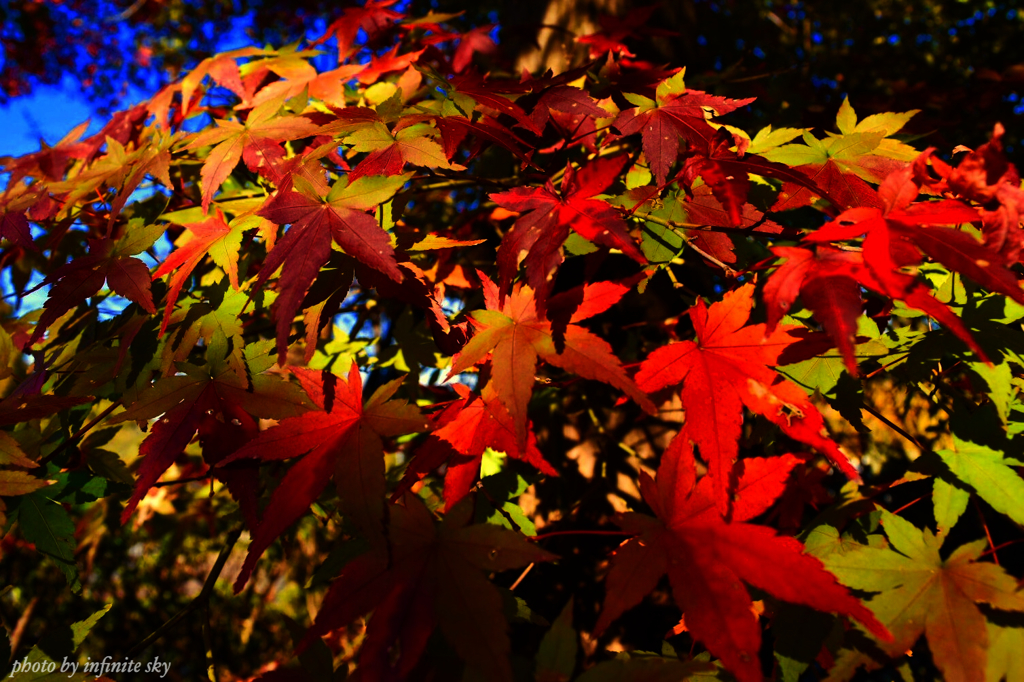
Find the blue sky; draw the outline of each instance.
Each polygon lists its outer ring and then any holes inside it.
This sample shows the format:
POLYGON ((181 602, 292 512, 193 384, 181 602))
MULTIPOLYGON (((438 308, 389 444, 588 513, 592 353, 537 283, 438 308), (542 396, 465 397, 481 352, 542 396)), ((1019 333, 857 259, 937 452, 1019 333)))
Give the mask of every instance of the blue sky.
POLYGON ((90 133, 103 127, 100 118, 94 115, 91 108, 80 95, 70 77, 66 77, 60 86, 38 86, 32 94, 14 99, 5 105, 0 105, 0 156, 16 156, 36 151, 40 148, 40 137, 50 144, 57 143, 72 127, 91 117, 90 133))

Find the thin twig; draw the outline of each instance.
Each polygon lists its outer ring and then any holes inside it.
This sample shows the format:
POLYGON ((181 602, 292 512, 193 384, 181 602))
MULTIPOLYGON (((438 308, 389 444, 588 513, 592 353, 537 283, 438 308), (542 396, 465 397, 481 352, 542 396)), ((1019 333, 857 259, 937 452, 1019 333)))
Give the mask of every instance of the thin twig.
POLYGON ((693 238, 678 230, 682 229, 689 229, 703 231, 717 231, 729 233, 741 232, 746 235, 751 233, 749 229, 743 228, 725 228, 687 223, 679 223, 667 220, 648 214, 641 216, 634 214, 634 218, 655 223, 669 228, 686 242, 687 246, 702 257, 719 267, 730 277, 736 277, 738 272, 731 267, 694 244, 693 238))
POLYGON ((234 546, 243 531, 241 526, 230 532, 225 545, 218 556, 199 594, 180 611, 135 646, 127 653, 126 658, 130 659, 160 639, 179 622, 198 608, 206 608, 215 585, 234 546))
POLYGON ((560 536, 581 535, 604 536, 633 536, 636 534, 626 531, 610 531, 588 530, 568 530, 564 531, 555 531, 548 533, 540 534, 531 537, 527 537, 528 540, 537 541, 544 540, 553 537, 560 536))
POLYGON ((891 421, 875 409, 867 404, 862 404, 862 408, 878 419, 916 446, 919 450, 926 451, 929 449, 923 446, 912 436, 902 428, 891 421))
POLYGON ((93 428, 104 419, 120 405, 121 401, 117 400, 105 409, 91 421, 66 440, 56 449, 48 455, 40 460, 39 464, 44 465, 73 444, 75 444, 80 440, 82 436, 93 428))

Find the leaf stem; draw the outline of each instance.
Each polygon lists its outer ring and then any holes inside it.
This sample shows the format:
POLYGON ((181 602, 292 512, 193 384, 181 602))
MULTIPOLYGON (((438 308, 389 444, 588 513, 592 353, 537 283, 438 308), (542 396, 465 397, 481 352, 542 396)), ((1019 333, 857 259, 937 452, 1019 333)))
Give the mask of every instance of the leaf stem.
POLYGON ((989 528, 986 521, 981 507, 976 497, 972 496, 972 502, 983 527, 993 557, 993 561, 997 566, 1000 565, 996 551, 989 528))
POLYGON ((903 511, 914 505, 924 499, 923 497, 919 497, 891 512, 895 515, 899 515, 903 511))
POLYGON ((535 564, 536 563, 532 562, 527 565, 515 582, 510 586, 509 591, 514 591, 517 586, 524 580, 527 574, 531 571, 535 564))
POLYGON ((1023 542, 1024 542, 1024 538, 1017 538, 1019 539, 1010 540, 1002 543, 997 546, 991 546, 990 549, 981 554, 980 556, 983 557, 989 554, 993 554, 997 551, 1006 547, 1023 542))

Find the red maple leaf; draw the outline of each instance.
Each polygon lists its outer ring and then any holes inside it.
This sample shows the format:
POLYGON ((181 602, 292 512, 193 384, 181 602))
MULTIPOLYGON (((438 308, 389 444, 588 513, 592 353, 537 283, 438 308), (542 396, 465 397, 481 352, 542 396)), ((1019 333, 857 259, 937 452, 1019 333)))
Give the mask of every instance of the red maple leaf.
POLYGON ((933 155, 934 148, 926 149, 913 163, 915 182, 941 195, 950 194, 981 205, 982 229, 985 246, 1001 255, 1006 263, 1018 262, 1024 242, 1024 232, 1021 228, 1021 217, 1024 213, 1024 191, 1020 187, 1020 176, 1015 166, 1006 160, 1001 139, 1005 131, 1002 125, 997 123, 990 141, 962 158, 955 169, 933 155), (938 180, 927 171, 929 161, 933 170, 938 176, 938 180))
POLYGON ((563 260, 562 247, 571 229, 590 241, 613 248, 617 248, 643 265, 647 261, 628 233, 628 227, 618 211, 605 201, 593 198, 614 183, 627 160, 624 155, 595 160, 577 172, 571 166, 567 166, 559 194, 550 181, 543 187, 517 187, 506 192, 491 194, 490 198, 503 208, 524 213, 504 237, 498 251, 499 285, 501 291, 505 292, 521 264, 525 265, 527 280, 540 300, 545 300, 554 282, 554 273, 563 260))
MULTIPOLYGON (((776 212, 795 209, 811 205, 816 195, 826 197, 838 210, 852 207, 867 206, 875 207, 879 206, 877 196, 869 184, 853 173, 847 172, 834 159, 830 158, 822 163, 800 165, 792 167, 792 173, 807 178, 801 182, 788 181, 783 184, 776 201, 771 210, 776 212)), ((900 166, 898 162, 889 160, 888 170, 900 166)))
POLYGON ((30 250, 37 250, 32 239, 27 216, 24 211, 12 210, 2 210, 0 213, 0 237, 4 238, 17 245, 30 250))
MULTIPOLYGON (((204 368, 181 364, 182 375, 163 378, 141 393, 137 401, 107 422, 113 424, 131 420, 142 421, 160 417, 138 449, 142 460, 133 494, 122 513, 122 523, 127 522, 141 500, 199 432, 201 439, 211 438, 213 442, 204 444, 204 454, 209 463, 214 464, 229 451, 223 449, 227 444, 234 448, 256 433, 257 425, 252 417, 280 419, 301 414, 309 407, 298 388, 275 377, 259 374, 269 367, 264 360, 249 352, 247 371, 253 376, 244 378, 226 365, 204 368), (212 422, 235 426, 221 428, 212 422)), ((255 511, 255 488, 245 491, 229 484, 232 493, 241 501, 246 495, 251 496, 248 511, 255 511)), ((225 469, 224 476, 230 479, 234 472, 225 469)))
POLYGON ((692 450, 685 432, 676 437, 664 455, 656 479, 640 472, 641 493, 658 518, 635 513, 625 513, 618 523, 625 529, 639 535, 623 543, 614 553, 607 580, 605 605, 594 629, 599 635, 620 615, 653 591, 662 576, 667 573, 675 602, 684 613, 688 630, 742 682, 761 682, 763 677, 759 661, 761 633, 745 583, 783 600, 855 618, 887 642, 892 636, 873 614, 836 581, 816 558, 803 553, 803 547, 796 539, 778 536, 773 528, 743 522, 763 513, 783 491, 787 478, 799 459, 790 455, 742 460, 732 521, 727 523, 716 512, 714 485, 707 475, 697 484, 692 450))
POLYGON ((836 211, 859 206, 881 207, 878 197, 868 183, 880 184, 890 173, 905 167, 915 154, 914 149, 892 138, 918 111, 872 115, 858 122, 856 113, 845 99, 835 119, 839 134, 829 132, 827 138, 819 140, 805 130, 802 137, 803 143, 776 145, 759 136, 752 143, 764 157, 792 168, 791 173, 805 176, 810 182, 794 182, 789 178, 782 178, 784 182, 772 211, 788 210, 810 205, 815 194, 829 200, 836 211))
POLYGON ((247 557, 235 584, 235 592, 241 590, 263 552, 279 535, 307 511, 333 478, 337 487, 342 511, 371 542, 377 542, 383 535, 382 521, 386 488, 383 438, 424 430, 428 425, 416 407, 403 400, 390 400, 404 380, 404 376, 382 386, 363 404, 362 379, 354 362, 346 380, 329 373, 300 368, 292 369, 317 409, 285 420, 267 430, 222 461, 221 465, 245 458, 257 458, 265 461, 280 460, 305 455, 289 470, 273 493, 268 506, 254 533, 247 557))
POLYGON ((659 185, 665 185, 669 170, 679 157, 679 136, 700 150, 710 150, 718 130, 709 123, 711 114, 720 116, 753 102, 754 98, 736 100, 710 95, 701 91, 687 90, 682 82, 683 71, 657 85, 656 100, 625 92, 626 99, 638 106, 622 111, 613 125, 624 135, 641 133, 644 153, 659 185))
MULTIPOLYGON (((448 91, 451 98, 454 92, 462 96, 468 96, 475 104, 477 108, 485 113, 489 110, 510 116, 526 129, 538 135, 542 134, 542 130, 537 127, 526 112, 509 97, 528 91, 528 86, 517 82, 492 80, 471 71, 457 75, 446 82, 443 87, 448 91)), ((466 115, 470 115, 470 111, 463 111, 466 115)))
POLYGON ((343 248, 347 254, 398 282, 402 281, 402 274, 397 265, 389 235, 367 211, 388 200, 407 180, 406 176, 360 178, 350 184, 344 176, 335 183, 325 197, 321 197, 314 187, 298 178, 287 180, 258 214, 279 225, 292 225, 269 253, 256 279, 256 287, 261 287, 278 268, 282 268, 279 297, 276 302, 277 333, 279 357, 283 366, 292 321, 309 287, 330 257, 332 241, 343 248))
POLYGON ((768 331, 773 331, 777 323, 788 311, 798 295, 829 334, 843 355, 848 370, 855 376, 858 372, 854 349, 856 327, 863 308, 861 286, 884 296, 901 300, 910 307, 921 310, 947 327, 985 360, 986 355, 957 315, 944 304, 933 297, 927 287, 910 275, 897 272, 887 273, 887 284, 880 281, 866 264, 863 253, 844 251, 820 244, 813 252, 799 247, 771 247, 774 254, 787 259, 772 275, 765 287, 764 294, 768 310, 768 331))
POLYGON ((788 311, 798 295, 829 334, 844 357, 847 368, 854 377, 858 372, 854 351, 857 321, 862 312, 863 304, 858 275, 863 268, 861 253, 841 251, 827 246, 819 246, 815 252, 795 247, 772 247, 772 252, 777 256, 788 259, 772 275, 764 288, 764 299, 768 307, 767 326, 770 333, 788 311))
POLYGON ((174 251, 152 274, 153 281, 173 272, 167 297, 164 317, 160 331, 161 335, 165 332, 175 303, 182 288, 189 279, 196 266, 208 255, 227 272, 231 285, 235 290, 239 290, 238 273, 238 259, 242 233, 242 229, 232 227, 225 222, 223 213, 217 211, 215 215, 201 222, 187 224, 183 225, 194 236, 174 251))
POLYGON ((878 196, 882 203, 882 208, 859 207, 845 211, 834 220, 806 237, 805 241, 821 243, 851 239, 866 235, 863 244, 865 262, 880 281, 898 290, 903 280, 890 278, 900 267, 921 263, 923 252, 953 270, 966 275, 990 289, 1024 302, 1024 297, 1014 275, 998 265, 999 257, 965 232, 951 228, 933 226, 952 225, 979 221, 978 211, 957 200, 944 200, 933 202, 915 202, 921 188, 913 180, 913 169, 905 168, 889 175, 878 188, 878 196))
POLYGON ((598 18, 601 30, 589 35, 579 37, 576 43, 589 45, 589 55, 591 59, 597 59, 609 52, 619 56, 636 57, 623 42, 626 38, 645 36, 675 36, 675 32, 653 28, 647 25, 652 14, 658 7, 657 3, 645 6, 632 8, 624 17, 604 15, 598 18))
POLYGON ((692 144, 680 175, 685 187, 689 187, 698 176, 702 178, 715 197, 726 208, 728 219, 724 226, 737 226, 741 224, 750 185, 749 175, 753 174, 778 179, 791 186, 795 185, 808 189, 834 203, 838 201, 826 190, 818 186, 809 178, 780 163, 773 162, 756 155, 744 153, 747 140, 733 135, 727 128, 720 128, 705 148, 700 141, 692 144))
POLYGON ((477 53, 489 55, 497 52, 497 45, 489 34, 496 28, 493 24, 487 24, 470 30, 460 37, 452 63, 452 67, 456 73, 462 72, 471 64, 473 55, 477 53))
POLYGON ((237 59, 265 55, 266 51, 253 47, 248 47, 219 54, 203 60, 183 78, 180 84, 182 108, 181 115, 187 115, 191 107, 193 96, 199 86, 207 75, 218 85, 229 90, 244 101, 249 95, 242 81, 237 59))
POLYGON ((312 43, 312 47, 318 45, 328 40, 333 36, 337 36, 338 48, 338 62, 341 63, 348 57, 359 30, 366 31, 367 41, 372 41, 375 37, 386 29, 395 21, 404 17, 402 13, 387 8, 397 2, 397 0, 367 0, 362 7, 349 7, 344 10, 341 17, 332 23, 321 37, 312 43))
POLYGON ((461 384, 452 384, 460 397, 449 405, 433 419, 434 428, 426 443, 417 451, 392 499, 396 499, 416 482, 446 463, 444 486, 445 511, 449 509, 469 494, 478 477, 485 450, 491 448, 528 463, 547 475, 558 476, 558 472, 545 459, 537 447, 535 435, 529 430, 525 449, 519 448, 512 418, 497 396, 492 383, 488 383, 478 396, 473 396, 469 388, 461 384))
POLYGON ((424 50, 406 53, 398 55, 399 45, 395 45, 392 49, 381 57, 371 56, 371 63, 357 75, 357 79, 364 84, 372 84, 380 80, 384 74, 407 69, 419 59, 424 50))
POLYGON ((585 121, 591 121, 595 118, 608 118, 609 114, 603 109, 582 89, 565 84, 558 84, 544 90, 531 112, 530 117, 539 129, 543 129, 553 113, 558 112, 569 115, 569 120, 576 122, 575 127, 563 131, 570 135, 579 136, 580 132, 586 133, 586 130, 576 130, 583 126, 585 121))
POLYGON ((511 649, 500 593, 480 571, 491 573, 556 559, 555 555, 540 549, 512 531, 488 524, 471 525, 473 503, 471 498, 454 507, 438 525, 419 497, 407 493, 398 504, 389 505, 389 547, 370 551, 349 562, 331 584, 311 629, 300 645, 300 651, 313 639, 347 626, 358 617, 373 611, 359 655, 360 674, 367 680, 405 680, 426 649, 429 637, 437 627, 458 653, 484 679, 499 682, 512 682, 514 676, 508 659, 511 649))
POLYGON ((8 426, 33 420, 50 417, 78 405, 93 402, 93 398, 86 396, 66 396, 31 394, 17 391, 0 400, 0 426, 8 426))
POLYGON ((782 352, 797 339, 788 333, 794 326, 778 327, 769 334, 764 324, 746 325, 752 309, 754 285, 748 284, 725 295, 722 301, 707 307, 700 298, 689 312, 697 336, 696 340, 670 344, 654 350, 642 364, 636 380, 641 389, 648 392, 677 386, 686 412, 687 431, 700 448, 700 454, 709 463, 709 476, 714 486, 714 498, 721 513, 727 514, 735 485, 734 468, 741 431, 743 406, 777 424, 786 434, 819 450, 851 479, 860 480, 855 469, 829 438, 822 436, 825 420, 800 387, 782 378, 772 369, 782 352))
MULTIPOLYGON (((900 272, 902 267, 921 263, 926 255, 991 290, 1003 294, 1019 303, 1024 303, 1024 294, 1015 274, 1007 269, 1002 257, 966 232, 952 228, 938 226, 974 222, 980 218, 978 211, 958 200, 949 199, 933 202, 914 202, 920 190, 913 177, 913 169, 907 168, 891 173, 879 187, 878 196, 884 208, 859 207, 844 211, 834 220, 804 238, 807 242, 822 243, 851 239, 867 234, 863 241, 863 267, 854 259, 839 259, 829 255, 830 267, 842 266, 844 273, 865 286, 924 311, 946 325, 984 358, 983 352, 956 316, 943 304, 935 300, 915 277, 900 272)), ((845 312, 840 316, 828 314, 821 319, 832 318, 834 336, 844 335, 849 343, 849 333, 839 332, 840 326, 849 327, 851 294, 848 285, 843 296, 845 312), (846 317, 841 326, 835 321, 846 317)), ((779 300, 791 300, 792 286, 787 286, 787 295, 779 300)), ((797 268, 795 264, 786 273, 791 279, 797 268)), ((807 276, 817 271, 808 270, 807 276)))
POLYGON ((203 190, 202 197, 202 209, 206 212, 214 194, 228 177, 243 157, 249 169, 255 169, 264 164, 265 157, 275 158, 281 154, 273 149, 280 142, 310 136, 316 132, 317 126, 303 116, 277 116, 284 99, 280 97, 264 103, 252 109, 243 123, 225 120, 216 121, 217 127, 198 134, 183 150, 189 150, 214 145, 205 160, 200 175, 203 190))
POLYGON ((497 144, 505 148, 526 164, 530 165, 530 157, 524 150, 530 148, 515 133, 489 116, 482 116, 475 122, 464 116, 452 115, 434 117, 434 122, 441 135, 441 142, 444 149, 446 158, 452 158, 460 145, 471 133, 476 139, 476 147, 470 149, 470 158, 479 154, 485 141, 497 144))
POLYGON ((605 287, 584 286, 583 302, 572 314, 564 329, 564 347, 561 353, 557 350, 551 321, 539 317, 533 292, 527 285, 517 285, 503 304, 499 300, 498 288, 481 272, 487 310, 471 312, 470 319, 475 331, 474 335, 453 360, 449 378, 491 357, 491 380, 496 394, 511 415, 519 448, 524 449, 527 443, 527 406, 531 396, 537 360, 541 359, 586 378, 602 381, 622 390, 648 412, 653 413, 655 408, 645 393, 629 378, 606 342, 586 329, 575 324, 607 309, 621 298, 627 288, 621 287, 612 295, 587 298, 587 290, 606 292, 605 287))
POLYGON ((103 238, 89 240, 89 253, 73 260, 55 270, 43 282, 53 285, 48 293, 46 304, 29 343, 35 343, 54 322, 74 307, 97 294, 105 283, 115 293, 136 303, 151 315, 156 312, 152 297, 149 268, 142 261, 131 256, 145 250, 149 244, 140 245, 133 240, 132 235, 127 234, 119 240, 103 238))

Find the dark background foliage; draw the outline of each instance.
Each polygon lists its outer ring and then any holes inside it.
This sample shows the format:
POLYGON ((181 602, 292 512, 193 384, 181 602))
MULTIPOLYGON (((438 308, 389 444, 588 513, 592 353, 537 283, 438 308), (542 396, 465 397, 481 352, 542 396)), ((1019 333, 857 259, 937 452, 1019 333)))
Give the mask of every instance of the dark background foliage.
MULTIPOLYGON (((1018 43, 1024 24, 1024 14, 1010 1, 962 2, 955 0, 828 0, 817 2, 780 2, 776 0, 687 0, 656 5, 647 25, 660 29, 649 40, 628 42, 638 58, 658 64, 684 64, 693 83, 722 94, 740 93, 760 98, 748 113, 754 125, 771 120, 775 125, 828 126, 841 97, 848 95, 861 112, 923 109, 907 132, 928 136, 928 144, 948 149, 949 142, 979 145, 997 120, 1007 125, 1012 156, 1018 143, 1011 120, 1023 113, 1024 57, 1018 43)), ((137 0, 133 3, 98 0, 10 0, 0 4, 0 36, 3 51, 0 69, 0 103, 27 94, 41 84, 54 84, 70 73, 81 86, 81 95, 103 113, 116 109, 131 85, 146 93, 218 50, 230 39, 279 45, 318 35, 345 7, 329 0, 298 0, 286 4, 264 0, 137 0)), ((413 14, 464 12, 461 20, 467 27, 497 22, 506 55, 524 54, 537 39, 541 26, 556 24, 564 31, 592 32, 603 15, 623 15, 645 4, 615 0, 567 2, 536 0, 491 0, 471 4, 456 0, 415 0, 392 5, 413 14)), ((541 36, 550 55, 549 36, 541 36)))

